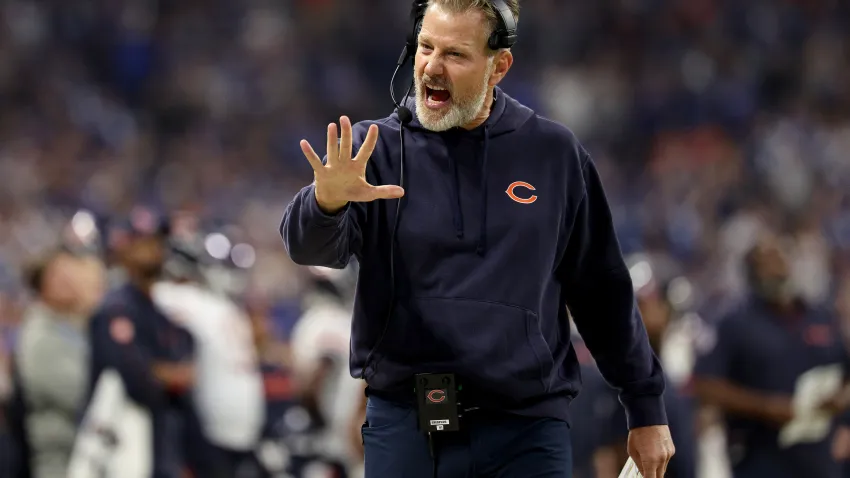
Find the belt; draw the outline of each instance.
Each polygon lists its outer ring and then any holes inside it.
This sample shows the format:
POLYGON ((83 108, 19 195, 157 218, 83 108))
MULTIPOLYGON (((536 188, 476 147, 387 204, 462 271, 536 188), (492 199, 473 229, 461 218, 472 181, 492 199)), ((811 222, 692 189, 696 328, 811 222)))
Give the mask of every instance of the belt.
MULTIPOLYGON (((397 386, 385 389, 378 389, 367 384, 366 393, 367 396, 374 396, 389 401, 416 407, 417 403, 415 392, 415 385, 414 378, 410 377, 397 386)), ((481 390, 467 383, 460 377, 456 377, 456 381, 458 388, 458 400, 461 410, 465 412, 482 408, 485 395, 481 390)))

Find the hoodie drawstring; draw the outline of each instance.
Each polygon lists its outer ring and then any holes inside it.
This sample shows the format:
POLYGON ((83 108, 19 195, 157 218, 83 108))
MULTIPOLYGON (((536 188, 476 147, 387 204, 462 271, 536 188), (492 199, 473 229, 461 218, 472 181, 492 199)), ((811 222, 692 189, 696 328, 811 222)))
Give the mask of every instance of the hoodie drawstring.
POLYGON ((461 204, 458 166, 457 161, 450 158, 453 168, 453 189, 455 205, 453 212, 453 222, 457 238, 462 240, 463 236, 463 218, 461 204))
POLYGON ((486 250, 487 244, 487 238, 486 234, 487 228, 487 174, 488 153, 489 139, 489 127, 485 126, 484 131, 482 164, 481 169, 481 207, 480 230, 477 248, 477 252, 479 256, 483 256, 486 250))
MULTIPOLYGON (((487 239, 486 235, 487 227, 487 197, 488 170, 489 127, 484 126, 483 150, 481 160, 481 169, 480 186, 481 192, 480 229, 476 245, 476 252, 480 257, 485 254, 487 246, 487 239)), ((456 160, 449 158, 453 171, 453 187, 452 189, 454 205, 452 218, 457 239, 462 239, 464 236, 464 225, 460 191, 460 186, 458 164, 456 160)))

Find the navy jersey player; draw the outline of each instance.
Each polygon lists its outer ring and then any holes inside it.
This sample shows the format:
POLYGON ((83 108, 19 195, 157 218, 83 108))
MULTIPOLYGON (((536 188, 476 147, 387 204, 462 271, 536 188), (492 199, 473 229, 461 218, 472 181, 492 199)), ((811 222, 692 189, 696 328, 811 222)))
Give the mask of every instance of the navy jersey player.
MULTIPOLYGON (((136 470, 150 470, 152 478, 176 478, 184 472, 184 461, 181 455, 183 421, 189 414, 187 394, 193 383, 194 371, 192 363, 193 343, 188 333, 168 320, 154 304, 150 295, 151 287, 160 277, 167 250, 168 224, 162 218, 144 211, 138 211, 115 232, 122 237, 117 253, 127 278, 125 283, 110 291, 90 321, 91 356, 90 361, 90 397, 77 447, 76 464, 80 464, 80 455, 90 453, 86 440, 100 441, 109 451, 98 455, 104 458, 101 471, 95 466, 71 467, 77 470, 86 469, 109 476, 144 476, 136 470), (104 411, 109 405, 98 387, 117 373, 127 398, 121 417, 127 418, 129 409, 136 411, 135 420, 104 419, 104 411)), ((87 476, 75 470, 75 476, 87 476)))
MULTIPOLYGON (((777 237, 765 234, 746 255, 745 266, 751 291, 747 299, 718 322, 713 339, 700 352, 695 371, 697 392, 701 400, 720 409, 724 414, 729 456, 735 478, 770 476, 774 478, 794 477, 831 478, 841 476, 840 466, 831 455, 831 433, 819 437, 815 435, 796 443, 783 443, 780 430, 795 417, 794 394, 800 377, 814 370, 830 370, 841 373, 847 379, 848 356, 832 311, 807 306, 789 286, 790 272, 787 256, 777 237)), ((850 388, 845 387, 819 406, 825 413, 839 415, 847 411, 850 388)))

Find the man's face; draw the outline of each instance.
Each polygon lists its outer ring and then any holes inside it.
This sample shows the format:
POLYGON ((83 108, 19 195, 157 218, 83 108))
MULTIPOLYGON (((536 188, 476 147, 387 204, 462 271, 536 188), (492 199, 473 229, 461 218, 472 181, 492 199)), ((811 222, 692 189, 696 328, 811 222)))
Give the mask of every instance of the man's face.
POLYGON ((786 296, 789 292, 790 269, 787 256, 778 239, 772 236, 767 236, 760 239, 753 252, 751 265, 754 269, 755 289, 763 298, 770 300, 778 300, 786 296))
POLYGON ((46 301, 52 305, 67 309, 73 308, 79 298, 78 295, 79 276, 80 270, 79 266, 80 260, 69 254, 60 254, 54 258, 47 265, 44 270, 42 282, 42 295, 46 301))
POLYGON ((510 52, 504 51, 494 56, 487 46, 490 29, 484 13, 478 10, 472 10, 462 13, 454 13, 437 6, 430 6, 425 13, 419 38, 415 62, 416 113, 421 124, 431 131, 443 131, 456 127, 462 127, 475 121, 481 114, 491 88, 501 80, 510 65, 510 52))
POLYGON ((125 256, 126 267, 131 271, 138 274, 147 279, 154 279, 158 277, 162 274, 166 251, 165 246, 162 239, 153 235, 147 235, 134 238, 126 245, 125 256))

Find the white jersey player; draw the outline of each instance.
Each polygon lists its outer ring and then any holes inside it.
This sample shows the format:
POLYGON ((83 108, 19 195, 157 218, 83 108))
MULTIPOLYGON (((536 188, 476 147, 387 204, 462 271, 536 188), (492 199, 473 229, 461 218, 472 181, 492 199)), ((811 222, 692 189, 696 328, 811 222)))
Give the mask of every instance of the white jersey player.
POLYGON ((233 301, 198 284, 192 283, 160 282, 152 289, 153 300, 168 316, 191 333, 196 341, 196 380, 194 398, 203 431, 207 439, 215 446, 228 451, 252 453, 259 442, 265 420, 264 386, 249 318, 233 301))
POLYGON ((349 291, 344 281, 352 276, 350 270, 341 271, 315 267, 310 269, 317 287, 314 291, 305 298, 305 311, 293 329, 291 341, 294 374, 300 389, 311 395, 317 403, 318 412, 325 422, 322 441, 325 455, 351 467, 355 467, 362 459, 352 445, 351 426, 360 414, 365 385, 362 381, 351 377, 349 363, 351 320, 352 313, 348 300, 349 291))

